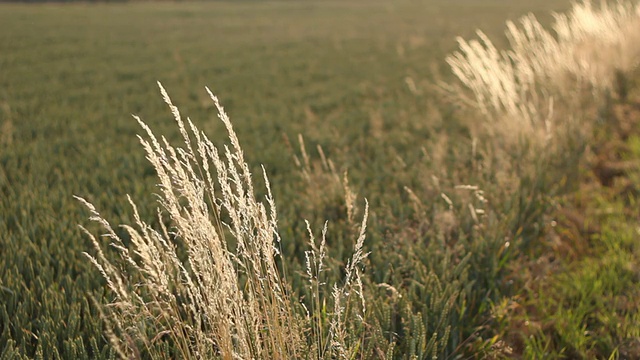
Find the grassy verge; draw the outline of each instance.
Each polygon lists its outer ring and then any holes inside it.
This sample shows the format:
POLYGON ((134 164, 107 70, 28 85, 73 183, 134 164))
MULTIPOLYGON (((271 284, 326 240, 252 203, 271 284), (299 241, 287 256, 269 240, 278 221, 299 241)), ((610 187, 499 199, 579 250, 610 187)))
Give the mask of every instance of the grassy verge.
MULTIPOLYGON (((636 305, 639 296, 640 252, 637 244, 639 215, 637 209, 640 152, 637 129, 639 105, 638 89, 629 89, 625 84, 625 90, 603 108, 601 124, 580 163, 579 182, 573 190, 555 199, 554 221, 543 246, 539 247, 533 259, 517 270, 521 275, 515 277, 522 284, 523 290, 495 305, 493 311, 496 328, 501 330, 493 340, 503 348, 508 348, 508 354, 525 358, 630 359, 640 357, 640 330, 638 326, 640 314, 636 305)), ((626 82, 635 82, 638 78, 637 74, 625 76, 626 82)))

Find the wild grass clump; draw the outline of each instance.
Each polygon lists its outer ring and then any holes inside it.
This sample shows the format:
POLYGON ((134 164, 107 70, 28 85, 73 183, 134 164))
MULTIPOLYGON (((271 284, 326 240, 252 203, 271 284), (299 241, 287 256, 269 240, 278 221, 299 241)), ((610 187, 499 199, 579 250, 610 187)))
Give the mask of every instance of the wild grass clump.
POLYGON ((581 110, 585 102, 595 99, 591 94, 602 94, 614 87, 617 74, 627 72, 637 65, 640 52, 640 5, 627 1, 613 3, 601 2, 600 6, 593 6, 589 0, 574 4, 568 13, 554 13, 551 30, 546 29, 533 14, 526 15, 516 22, 508 21, 506 35, 511 49, 500 51, 482 31, 477 31, 479 40, 458 39, 460 50, 447 57, 447 62, 466 90, 445 85, 446 89, 453 91, 457 97, 487 117, 489 129, 511 135, 519 133, 528 135, 539 134, 547 138, 567 125, 575 111, 581 110))
POLYGON ((367 207, 352 257, 346 265, 344 280, 329 290, 323 281, 326 226, 320 244, 316 244, 311 229, 311 250, 307 252, 307 274, 314 297, 305 305, 296 299, 286 277, 285 260, 281 259, 276 207, 264 167, 263 175, 266 186, 266 204, 257 200, 250 170, 230 121, 216 97, 207 89, 227 130, 231 145, 219 150, 189 119, 185 122, 160 84, 161 94, 172 111, 186 147, 174 147, 163 137, 159 139, 139 117, 135 117, 147 136, 138 136, 149 161, 157 173, 160 207, 155 227, 141 219, 133 201, 129 198, 134 214, 135 226, 124 225, 114 229, 87 200, 78 198, 92 213, 91 219, 100 224, 118 257, 114 260, 97 238, 83 228, 93 242, 97 255, 87 255, 105 279, 114 298, 103 310, 109 342, 122 358, 185 358, 258 359, 329 358, 350 359, 363 352, 366 309, 361 278, 361 263, 367 256, 364 250, 367 207))

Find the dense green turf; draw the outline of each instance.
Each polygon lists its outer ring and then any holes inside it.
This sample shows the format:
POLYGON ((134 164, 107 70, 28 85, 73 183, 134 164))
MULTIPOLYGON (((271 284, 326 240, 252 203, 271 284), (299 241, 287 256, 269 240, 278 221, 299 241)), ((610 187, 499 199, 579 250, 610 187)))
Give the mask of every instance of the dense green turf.
MULTIPOLYGON (((237 2, 92 5, 0 5, 0 351, 9 358, 12 352, 31 357, 91 358, 108 354, 93 297, 101 301, 105 293, 103 280, 81 253, 91 246, 76 227, 88 216, 71 195, 85 195, 114 223, 128 222, 130 213, 124 196, 129 193, 140 204, 143 216, 154 213, 154 176, 134 135, 140 130, 129 114, 135 113, 171 139, 177 136, 173 121, 159 95, 155 81, 161 81, 184 112, 217 141, 225 136, 203 88, 208 85, 222 99, 252 165, 265 164, 280 211, 280 224, 289 257, 299 258, 306 238, 302 219, 307 218, 317 225, 331 219, 333 255, 339 259, 350 244, 342 201, 305 182, 294 164, 286 138, 297 149, 297 134, 302 133, 313 161, 317 163, 316 145, 321 145, 340 171, 348 169, 354 191, 371 201, 372 213, 367 248, 372 251, 370 269, 373 282, 387 282, 412 294, 404 305, 422 313, 427 341, 437 326, 450 327, 451 337, 443 346, 442 354, 464 351, 477 339, 469 337, 480 327, 490 299, 505 291, 497 281, 508 255, 501 246, 507 233, 527 241, 536 237, 534 221, 543 207, 526 205, 541 200, 534 185, 532 192, 511 198, 500 198, 495 213, 510 213, 514 216, 487 220, 489 230, 479 233, 462 213, 467 211, 464 194, 449 193, 460 209, 460 231, 427 225, 448 209, 439 194, 459 183, 479 183, 491 194, 502 194, 491 170, 475 170, 469 131, 430 88, 434 73, 445 72, 444 55, 455 48, 455 35, 470 36, 477 26, 496 36, 502 32, 504 20, 532 10, 541 13, 566 6, 566 2, 437 0, 429 1, 379 1, 237 2), (436 299, 451 299, 454 309, 445 315, 444 325, 433 324, 440 314, 436 299), (424 215, 409 199, 404 187, 412 188, 422 200, 424 215), (451 284, 424 285, 430 273, 451 284), (435 185, 432 176, 442 179, 442 188, 435 185), (466 257, 473 249, 478 256, 466 257)), ((404 316, 388 313, 389 337, 410 338, 406 329, 418 329, 404 316)), ((398 356, 412 349, 419 345, 400 343, 398 356)), ((546 180, 531 179, 530 183, 544 185, 546 180)))

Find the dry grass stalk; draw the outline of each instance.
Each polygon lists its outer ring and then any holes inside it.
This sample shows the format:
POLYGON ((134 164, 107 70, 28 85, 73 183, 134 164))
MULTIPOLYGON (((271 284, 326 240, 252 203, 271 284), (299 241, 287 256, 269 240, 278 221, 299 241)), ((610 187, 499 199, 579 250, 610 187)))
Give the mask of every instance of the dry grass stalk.
POLYGON ((574 3, 572 9, 566 14, 554 14, 553 32, 546 30, 532 14, 523 17, 516 23, 508 21, 506 34, 511 48, 500 52, 482 31, 477 31, 479 40, 467 41, 458 37, 459 50, 446 58, 453 72, 471 94, 447 84, 442 85, 446 90, 452 91, 467 104, 479 110, 499 127, 506 127, 505 133, 513 135, 514 131, 527 133, 542 132, 548 136, 556 129, 561 118, 566 119, 567 113, 558 114, 558 100, 565 102, 572 98, 584 97, 584 90, 590 90, 597 93, 611 88, 617 71, 628 71, 636 66, 640 52, 640 6, 622 0, 612 5, 603 1, 598 8, 586 0, 581 3, 574 3))
POLYGON ((289 146, 295 164, 299 171, 300 176, 304 181, 306 185, 304 196, 308 199, 307 203, 310 209, 326 209, 330 207, 337 208, 345 207, 347 218, 346 216, 347 223, 356 227, 360 224, 354 218, 357 211, 356 202, 357 195, 349 185, 348 171, 344 170, 341 177, 333 161, 325 155, 323 148, 319 145, 316 146, 317 154, 320 159, 312 160, 307 151, 303 135, 299 134, 298 137, 299 148, 299 153, 294 151, 287 137, 284 142, 289 146))
MULTIPOLYGON (((341 354, 343 350, 352 348, 342 336, 353 320, 362 321, 362 317, 353 317, 339 304, 352 303, 349 288, 364 301, 358 266, 364 258, 363 247, 366 213, 352 259, 348 264, 343 288, 334 288, 336 307, 329 324, 314 324, 291 295, 288 282, 275 260, 279 257, 280 238, 277 229, 277 214, 268 179, 263 168, 263 174, 267 189, 266 205, 256 200, 250 171, 230 121, 216 97, 207 89, 227 130, 231 144, 220 151, 189 119, 185 122, 164 89, 159 83, 163 97, 173 114, 186 148, 175 148, 163 137, 158 139, 140 118, 135 117, 147 135, 139 138, 159 178, 159 231, 142 220, 134 203, 129 199, 134 212, 135 226, 122 226, 123 232, 116 231, 88 201, 78 198, 91 212, 91 218, 104 228, 111 245, 120 257, 120 261, 111 262, 97 239, 86 230, 97 252, 95 256, 86 254, 105 279, 115 298, 103 309, 108 326, 107 337, 122 358, 164 358, 177 356, 185 358, 260 359, 288 359, 308 357, 312 348, 318 349, 315 357, 319 359, 341 354), (318 338, 308 339, 305 334, 320 334, 318 338), (328 327, 330 339, 321 338, 328 327)), ((312 237, 312 254, 317 271, 309 276, 317 280, 322 268, 325 229, 321 246, 317 249, 312 237)), ((317 288, 325 284, 316 281, 317 288)), ((316 304, 314 311, 322 311, 316 304)))

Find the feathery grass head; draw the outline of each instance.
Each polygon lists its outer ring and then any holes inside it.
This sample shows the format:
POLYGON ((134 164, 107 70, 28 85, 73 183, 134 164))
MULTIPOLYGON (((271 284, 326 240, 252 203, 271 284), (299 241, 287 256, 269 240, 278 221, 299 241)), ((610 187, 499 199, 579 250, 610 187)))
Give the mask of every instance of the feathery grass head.
MULTIPOLYGON (((342 308, 353 296, 349 289, 354 288, 364 314, 364 300, 359 265, 366 256, 363 247, 367 210, 342 288, 335 286, 334 297, 336 306, 328 322, 312 324, 301 303, 294 299, 283 272, 275 261, 280 255, 276 208, 264 167, 263 175, 267 189, 265 203, 256 199, 250 170, 230 121, 216 97, 207 89, 228 132, 231 145, 219 150, 189 119, 185 122, 163 87, 158 83, 164 100, 171 110, 183 139, 185 148, 172 146, 164 137, 158 138, 139 117, 134 116, 146 134, 139 139, 159 179, 158 231, 141 219, 133 201, 129 198, 136 226, 122 225, 123 233, 115 230, 88 201, 77 197, 91 212, 91 218, 106 230, 106 235, 121 261, 111 261, 98 240, 86 230, 97 252, 96 256, 86 254, 105 279, 115 299, 103 309, 108 326, 107 336, 121 357, 256 359, 280 359, 303 358, 315 350, 314 357, 323 358, 354 347, 344 332, 352 318, 361 324, 364 320, 361 312, 342 308), (324 333, 330 334, 331 342, 324 339, 324 333)), ((325 285, 317 281, 323 267, 326 227, 322 243, 317 249, 312 236, 312 259, 317 272, 308 274, 316 286, 325 285)), ((313 307, 316 313, 324 310, 313 307)))
POLYGON ((541 132, 546 140, 567 125, 572 113, 580 109, 586 93, 600 93, 612 88, 617 71, 628 71, 637 65, 640 52, 640 4, 635 5, 627 1, 619 1, 613 5, 603 2, 597 8, 588 0, 574 4, 568 14, 554 14, 553 32, 545 29, 532 14, 522 17, 516 22, 508 21, 506 33, 511 49, 499 51, 482 31, 477 32, 479 40, 458 39, 460 49, 445 59, 466 90, 447 84, 442 85, 465 103, 478 110, 488 118, 487 125, 494 130, 502 128, 504 137, 519 133, 529 136, 541 132))

